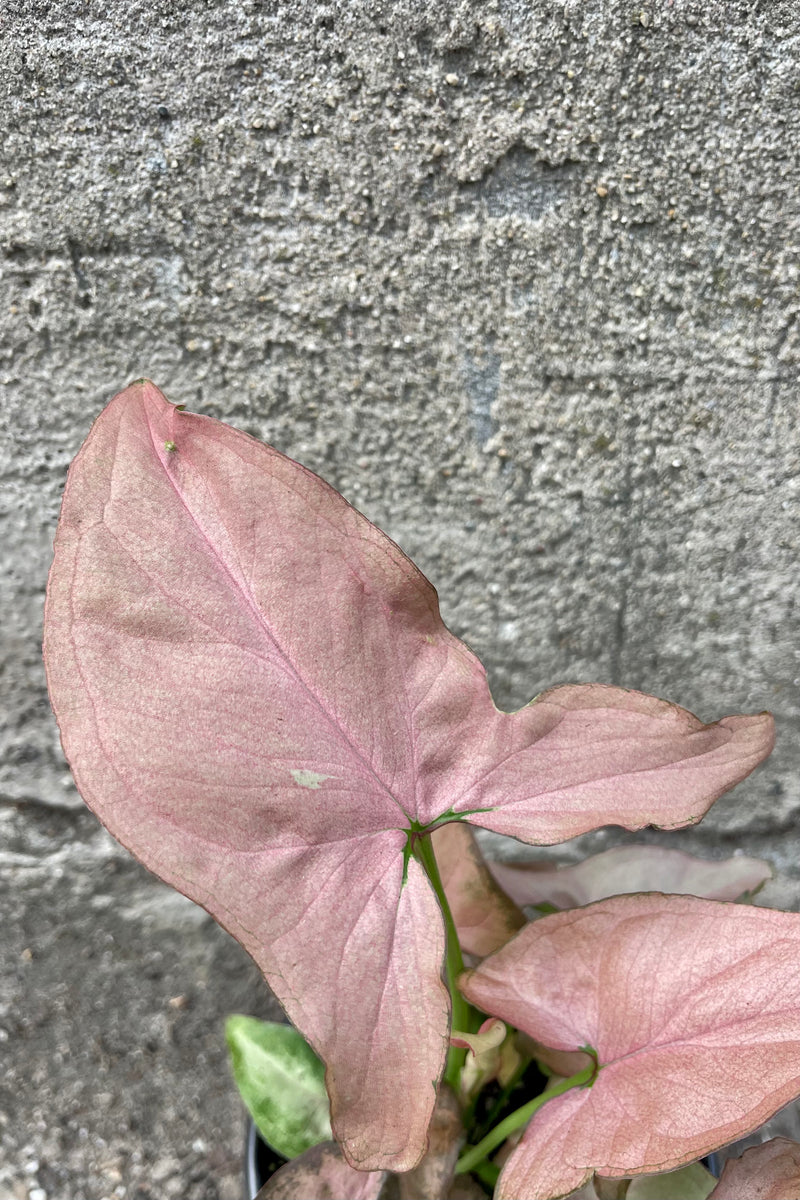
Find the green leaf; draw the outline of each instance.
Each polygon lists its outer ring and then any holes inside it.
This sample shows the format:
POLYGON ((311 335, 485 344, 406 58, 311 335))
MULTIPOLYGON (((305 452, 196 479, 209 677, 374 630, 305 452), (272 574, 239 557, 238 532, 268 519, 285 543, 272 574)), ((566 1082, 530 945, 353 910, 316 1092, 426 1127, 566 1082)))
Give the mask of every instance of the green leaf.
POLYGON ((329 1113, 329 1102, 324 1081, 324 1066, 298 1031, 290 1025, 263 1021, 242 1015, 233 1015, 226 1021, 226 1037, 231 1057, 234 1077, 243 1100, 263 1138, 282 1156, 291 1160, 311 1147, 332 1137, 329 1113))
POLYGON ((705 1200, 716 1185, 716 1178, 699 1163, 694 1163, 674 1171, 652 1176, 640 1176, 632 1180, 627 1192, 628 1200, 675 1200, 678 1196, 682 1200, 705 1200))

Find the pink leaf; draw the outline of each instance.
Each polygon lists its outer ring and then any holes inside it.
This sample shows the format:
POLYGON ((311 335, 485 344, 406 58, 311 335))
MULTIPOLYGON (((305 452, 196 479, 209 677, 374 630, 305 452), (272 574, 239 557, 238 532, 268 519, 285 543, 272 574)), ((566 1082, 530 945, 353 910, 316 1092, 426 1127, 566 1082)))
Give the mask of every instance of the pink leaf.
POLYGON ((498 1181, 498 1200, 530 1194, 548 1200, 582 1187, 593 1171, 612 1178, 671 1170, 747 1133, 800 1093, 800 971, 800 915, 676 896, 649 894, 612 898, 578 910, 555 914, 528 925, 513 941, 464 977, 462 989, 470 1001, 557 1050, 573 1050, 590 1044, 597 1051, 600 1068, 593 1087, 574 1090, 547 1102, 532 1120, 498 1181))
POLYGON ((399 551, 315 476, 274 452, 214 421, 177 412, 149 383, 118 396, 100 417, 69 475, 49 589, 46 640, 49 680, 66 751, 82 795, 118 838, 155 872, 208 909, 251 952, 292 1019, 326 1064, 334 1131, 354 1166, 408 1169, 420 1158, 448 1043, 448 998, 440 978, 445 935, 438 903, 419 865, 412 859, 403 885, 403 854, 409 820, 394 793, 406 796, 411 715, 391 702, 403 640, 424 643, 430 591, 399 551))
POLYGON ((705 861, 677 850, 645 845, 629 845, 612 848, 572 866, 549 869, 538 864, 488 863, 490 872, 507 894, 519 905, 550 904, 557 908, 578 907, 613 895, 649 891, 677 894, 690 894, 710 899, 735 900, 745 893, 757 891, 772 875, 770 864, 755 858, 737 856, 721 861, 705 861))
POLYGON ((556 688, 513 716, 494 708, 481 664, 441 623, 435 591, 397 547, 316 476, 283 456, 218 422, 176 410, 149 381, 139 381, 114 399, 97 421, 69 473, 48 589, 45 642, 49 686, 66 754, 84 798, 114 834, 153 871, 207 908, 252 954, 291 1017, 326 1064, 334 1132, 355 1167, 409 1169, 420 1159, 447 1046, 449 1004, 440 977, 445 932, 430 883, 413 859, 404 882, 404 852, 416 831, 452 811, 533 842, 554 842, 613 820, 632 828, 655 822, 671 827, 697 820, 716 797, 746 774, 772 747, 772 718, 735 716, 706 727, 684 710, 640 694, 599 686, 556 688))
POLYGON ((299 1200, 302 1196, 317 1200, 378 1200, 386 1178, 385 1171, 358 1172, 344 1159, 339 1146, 332 1142, 323 1142, 311 1148, 276 1171, 258 1193, 256 1200, 299 1200))
POLYGON ((525 923, 525 917, 494 880, 478 847, 473 831, 465 823, 451 822, 433 831, 432 840, 441 878, 458 932, 462 949, 479 957, 489 954, 507 942, 525 923))
MULTIPOLYGON (((715 799, 745 776, 771 751, 775 736, 771 715, 732 716, 707 726, 686 710, 644 694, 597 684, 561 686, 545 692, 515 715, 498 714, 484 739, 486 759, 472 758, 470 775, 475 777, 454 807, 458 812, 493 802, 492 810, 474 818, 474 823, 531 843, 550 844, 568 839, 601 823, 637 829, 653 823, 663 828, 675 828, 699 821, 715 799)), ((467 763, 459 769, 463 778, 467 763)))
POLYGON ((475 1057, 489 1053, 498 1049, 502 1044, 507 1036, 508 1030, 504 1022, 492 1017, 486 1019, 475 1033, 452 1030, 450 1040, 451 1045, 469 1049, 475 1057))
POLYGON ((534 1039, 518 1034, 517 1038, 522 1049, 525 1049, 553 1074, 566 1078, 584 1071, 593 1066, 594 1060, 591 1055, 584 1051, 574 1051, 556 1050, 546 1046, 534 1039))
POLYGON ((784 1138, 776 1138, 747 1150, 739 1158, 727 1160, 719 1182, 707 1200, 797 1200, 800 1196, 800 1144, 784 1138))
POLYGON ((497 1079, 504 1087, 523 1065, 523 1058, 515 1043, 516 1038, 507 1036, 509 1032, 505 1023, 494 1018, 487 1018, 476 1033, 452 1029, 451 1034, 451 1045, 468 1049, 459 1079, 459 1095, 466 1108, 489 1081, 497 1079))

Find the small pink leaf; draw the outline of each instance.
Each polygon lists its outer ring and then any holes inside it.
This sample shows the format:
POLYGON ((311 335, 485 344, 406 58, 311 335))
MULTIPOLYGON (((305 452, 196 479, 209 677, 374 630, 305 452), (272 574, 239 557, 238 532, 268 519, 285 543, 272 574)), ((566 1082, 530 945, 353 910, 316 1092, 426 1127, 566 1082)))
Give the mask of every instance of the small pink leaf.
POLYGON ((800 1196, 800 1144, 784 1138, 776 1138, 745 1151, 739 1158, 728 1160, 725 1165, 719 1182, 707 1200, 798 1200, 800 1196))
POLYGON ((581 1072, 592 1066, 594 1061, 591 1055, 584 1051, 577 1051, 555 1050, 522 1034, 516 1035, 523 1049, 525 1049, 553 1074, 566 1078, 581 1072))
POLYGON ((445 933, 435 894, 415 860, 403 867, 409 835, 452 812, 532 842, 551 843, 606 823, 681 825, 698 819, 716 797, 750 771, 772 747, 770 716, 733 716, 708 727, 680 708, 637 693, 596 685, 555 689, 511 716, 494 708, 481 664, 441 623, 435 591, 397 547, 318 477, 273 450, 216 421, 179 411, 147 380, 119 394, 99 417, 69 473, 48 589, 44 644, 49 687, 68 760, 84 798, 119 840, 156 873, 209 910, 254 956, 289 1015, 325 1063, 334 1132, 353 1166, 408 1170, 420 1159, 447 1046, 449 1004, 440 976, 445 933))
POLYGON ((311 1148, 276 1171, 258 1193, 256 1200, 298 1200, 303 1197, 315 1200, 379 1200, 386 1177, 385 1171, 357 1172, 344 1158, 340 1148, 335 1142, 323 1142, 311 1148))
POLYGON ((450 1040, 451 1045, 468 1049, 476 1057, 499 1048, 507 1036, 508 1031, 505 1023, 495 1018, 487 1018, 476 1033, 463 1032, 452 1030, 450 1040))
POLYGON ((593 1087, 574 1090, 550 1101, 535 1115, 498 1181, 497 1200, 510 1200, 529 1194, 548 1200, 582 1187, 593 1171, 612 1178, 671 1170, 747 1133, 800 1093, 800 915, 719 903, 690 897, 649 894, 618 897, 535 921, 463 979, 462 990, 470 1001, 558 1050, 572 1050, 588 1045, 597 1051, 600 1068, 593 1087))
POLYGON ((515 1043, 517 1039, 507 1036, 509 1032, 505 1023, 494 1018, 488 1018, 480 1027, 477 1033, 453 1030, 451 1034, 451 1045, 468 1049, 459 1079, 459 1095, 466 1109, 489 1081, 497 1079, 503 1087, 523 1065, 524 1060, 515 1043))
POLYGON ((463 822, 450 822, 433 831, 432 841, 441 878, 463 950, 480 958, 500 948, 525 924, 525 917, 494 880, 476 842, 472 829, 463 822))
POLYGON ((629 845, 612 848, 572 866, 549 869, 537 864, 489 863, 488 868, 501 887, 519 906, 549 903, 559 909, 577 907, 614 895, 648 891, 694 895, 710 899, 734 901, 744 894, 756 892, 772 875, 771 866, 762 860, 739 855, 722 861, 707 861, 673 849, 642 845, 629 845))

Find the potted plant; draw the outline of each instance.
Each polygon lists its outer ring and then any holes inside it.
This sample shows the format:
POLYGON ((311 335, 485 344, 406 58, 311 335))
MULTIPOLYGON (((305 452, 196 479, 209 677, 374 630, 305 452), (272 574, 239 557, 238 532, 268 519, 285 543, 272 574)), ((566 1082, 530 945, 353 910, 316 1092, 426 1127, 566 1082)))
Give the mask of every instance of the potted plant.
POLYGON ((333 1137, 303 1150, 265 1184, 264 1197, 377 1197, 391 1175, 402 1196, 433 1199, 491 1183, 497 1200, 547 1200, 587 1189, 641 1196, 646 1177, 680 1170, 748 1132, 800 1093, 800 915, 654 890, 608 896, 527 921, 480 859, 470 831, 477 826, 536 845, 555 844, 599 826, 678 828, 692 823, 771 752, 774 732, 770 714, 729 716, 707 725, 677 706, 640 693, 595 684, 555 687, 512 715, 495 709, 479 662, 442 624, 434 590, 398 548, 318 477, 275 451, 216 421, 183 412, 143 379, 116 396, 94 424, 67 480, 47 598, 44 650, 50 691, 68 761, 84 798, 117 838, 153 871, 206 908, 250 952, 323 1071, 333 1137), (549 1078, 544 1092, 501 1118, 476 1144, 464 1145, 483 1090, 523 1069, 535 1057, 549 1078))

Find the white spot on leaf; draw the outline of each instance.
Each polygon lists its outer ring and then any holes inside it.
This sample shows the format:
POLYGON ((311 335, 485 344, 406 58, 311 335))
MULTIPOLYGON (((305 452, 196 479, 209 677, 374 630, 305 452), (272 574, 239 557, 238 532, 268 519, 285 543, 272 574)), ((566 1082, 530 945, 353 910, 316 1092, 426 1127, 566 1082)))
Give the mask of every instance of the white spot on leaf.
POLYGON ((300 786, 314 790, 319 789, 322 782, 333 777, 305 769, 294 769, 289 772, 295 781, 300 786))

